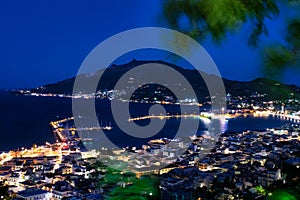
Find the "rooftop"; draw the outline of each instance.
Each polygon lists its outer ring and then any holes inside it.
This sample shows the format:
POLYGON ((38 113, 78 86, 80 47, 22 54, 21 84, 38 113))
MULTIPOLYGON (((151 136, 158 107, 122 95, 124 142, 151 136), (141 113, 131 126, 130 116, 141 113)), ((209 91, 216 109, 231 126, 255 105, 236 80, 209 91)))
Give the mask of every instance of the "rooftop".
POLYGON ((18 195, 26 198, 27 197, 34 196, 42 194, 45 194, 49 192, 46 191, 41 189, 35 188, 29 188, 31 189, 27 189, 19 192, 18 195))

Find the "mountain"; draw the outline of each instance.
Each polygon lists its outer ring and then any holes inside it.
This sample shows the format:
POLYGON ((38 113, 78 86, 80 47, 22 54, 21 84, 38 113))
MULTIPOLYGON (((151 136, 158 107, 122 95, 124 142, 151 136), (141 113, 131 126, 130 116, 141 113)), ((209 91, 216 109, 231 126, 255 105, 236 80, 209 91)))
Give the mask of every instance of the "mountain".
MULTIPOLYGON (((294 85, 288 85, 280 83, 280 82, 264 78, 258 78, 251 81, 234 81, 223 78, 224 86, 225 84, 226 93, 230 93, 232 97, 242 96, 246 96, 248 97, 259 94, 266 100, 278 100, 290 98, 300 98, 300 88, 294 85)), ((104 72, 100 82, 97 89, 101 91, 113 89, 115 85, 122 75, 137 66, 144 64, 149 64, 158 63, 170 66, 171 67, 179 72, 186 77, 186 78, 191 84, 199 99, 204 99, 209 94, 205 83, 202 77, 193 69, 188 69, 180 67, 179 66, 162 61, 141 61, 133 60, 127 64, 117 65, 113 65, 107 68, 104 72)), ((48 84, 42 87, 29 90, 32 92, 39 93, 71 94, 75 78, 70 78, 53 84, 48 84)), ((167 89, 154 84, 154 85, 141 88, 135 91, 133 97, 137 98, 141 98, 142 96, 149 95, 158 90, 162 90, 160 94, 175 96, 167 89)), ((93 74, 86 74, 80 75, 80 78, 87 82, 95 80, 97 74, 104 71, 99 70, 93 74)), ((143 85, 142 77, 146 74, 133 76, 134 81, 137 81, 143 85)), ((203 73, 203 76, 208 76, 211 78, 219 78, 214 75, 203 73)), ((182 92, 189 93, 179 86, 177 88, 182 92)))

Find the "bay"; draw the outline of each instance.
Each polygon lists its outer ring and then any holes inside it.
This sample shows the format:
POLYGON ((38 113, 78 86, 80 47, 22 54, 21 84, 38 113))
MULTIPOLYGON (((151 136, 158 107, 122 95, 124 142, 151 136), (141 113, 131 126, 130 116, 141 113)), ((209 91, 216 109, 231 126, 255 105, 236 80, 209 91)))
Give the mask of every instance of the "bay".
MULTIPOLYGON (((68 98, 50 97, 17 96, 11 95, 6 91, 0 91, 0 151, 12 150, 23 147, 29 148, 34 144, 45 144, 45 142, 55 142, 55 138, 49 127, 49 122, 72 116, 72 99, 68 98)), ((183 119, 172 118, 167 120, 163 130, 152 137, 148 138, 137 138, 126 135, 118 128, 110 111, 110 101, 106 100, 99 100, 96 104, 96 109, 99 113, 99 123, 107 125, 108 123, 114 128, 106 134, 108 138, 119 146, 140 146, 151 139, 165 137, 175 137, 180 120, 185 120, 189 123, 194 123, 194 120, 199 120, 191 118, 183 119)), ((240 132, 246 130, 263 130, 267 128, 279 128, 287 122, 275 117, 256 118, 248 116, 249 117, 239 117, 234 119, 230 119, 227 124, 224 125, 227 131, 232 132, 240 132)), ((147 115, 151 104, 141 104, 135 103, 130 105, 130 111, 132 116, 140 116, 147 115)), ((195 134, 199 134, 207 129, 207 125, 200 119, 199 126, 198 130, 185 130, 187 136, 191 136, 195 134)), ((179 113, 179 106, 167 105, 165 107, 168 113, 179 113)), ((134 122, 141 126, 145 126, 151 121, 147 120, 134 122)))

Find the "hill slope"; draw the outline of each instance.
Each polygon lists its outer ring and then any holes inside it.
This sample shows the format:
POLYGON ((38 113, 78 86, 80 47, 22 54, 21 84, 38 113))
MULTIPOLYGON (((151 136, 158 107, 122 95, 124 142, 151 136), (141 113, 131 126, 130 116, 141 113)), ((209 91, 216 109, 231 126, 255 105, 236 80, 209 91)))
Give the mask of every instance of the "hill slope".
MULTIPOLYGON (((224 83, 225 87, 227 93, 229 93, 233 96, 248 96, 259 94, 265 94, 264 99, 269 100, 282 99, 286 99, 292 97, 296 98, 300 98, 300 88, 294 85, 286 85, 276 81, 263 78, 258 78, 251 81, 234 81, 223 78, 224 83)), ((196 92, 199 99, 202 99, 208 96, 208 91, 205 83, 203 79, 199 74, 200 73, 195 73, 195 70, 187 69, 162 61, 141 61, 133 60, 127 64, 119 65, 112 65, 106 69, 98 86, 98 90, 104 91, 113 89, 116 83, 124 73, 137 66, 144 64, 158 63, 170 66, 185 76, 188 81, 189 81, 196 92)), ((72 78, 64 80, 52 84, 48 84, 40 88, 36 89, 31 89, 31 92, 42 93, 68 94, 72 94, 72 90, 75 78, 72 78)), ((88 82, 96 78, 96 74, 102 72, 98 70, 95 74, 91 75, 85 74, 80 76, 84 81, 88 82)), ((135 92, 136 97, 142 95, 149 93, 141 90, 139 90, 135 92)), ((205 77, 206 76, 210 76, 210 78, 217 78, 216 76, 203 73, 205 77)), ((155 90, 159 89, 157 85, 149 89, 155 90)), ((167 89, 162 93, 172 95, 167 89)), ((133 78, 137 81, 139 81, 142 83, 138 76, 133 78)), ((183 88, 178 87, 179 91, 183 92, 183 88)))

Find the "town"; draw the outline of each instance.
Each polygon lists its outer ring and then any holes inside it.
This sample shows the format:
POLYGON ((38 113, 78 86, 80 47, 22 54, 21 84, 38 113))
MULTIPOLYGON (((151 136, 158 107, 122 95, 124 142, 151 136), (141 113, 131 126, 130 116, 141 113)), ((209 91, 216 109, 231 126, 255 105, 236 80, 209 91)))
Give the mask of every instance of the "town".
MULTIPOLYGON (((280 129, 270 129, 263 131, 247 131, 239 133, 224 133, 217 137, 213 137, 209 134, 173 139, 163 138, 150 141, 141 148, 108 149, 106 148, 89 150, 85 149, 79 137, 66 137, 59 124, 73 118, 69 118, 49 123, 54 128, 52 132, 58 136, 59 141, 54 144, 36 145, 29 149, 23 148, 13 151, 0 153, 0 180, 7 189, 7 198, 20 199, 105 199, 113 195, 113 191, 120 188, 127 189, 134 186, 136 182, 155 177, 158 181, 157 185, 152 185, 135 190, 147 199, 155 198, 168 199, 235 199, 260 198, 272 195, 272 192, 266 192, 274 183, 289 184, 299 182, 298 176, 300 168, 299 146, 300 136, 299 119, 294 116, 279 112, 278 117, 290 118, 292 124, 280 129)), ((74 129, 69 129, 70 135, 74 135, 74 129)))
MULTIPOLYGON (((265 199, 276 194, 276 187, 283 188, 299 184, 300 156, 299 152, 300 130, 299 100, 291 93, 289 99, 271 101, 266 99, 266 94, 255 93, 248 96, 233 96, 228 93, 226 97, 227 107, 223 109, 217 114, 209 112, 211 97, 200 103, 193 99, 176 100, 165 93, 155 92, 165 97, 156 99, 132 99, 131 102, 140 103, 185 105, 198 107, 201 111, 200 115, 190 114, 168 113, 164 115, 134 116, 128 119, 128 124, 135 121, 151 119, 192 118, 209 123, 215 120, 219 121, 220 126, 212 132, 197 136, 193 135, 186 138, 159 138, 149 141, 140 148, 134 146, 118 149, 101 148, 95 149, 85 148, 89 143, 93 143, 93 138, 82 138, 77 134, 78 130, 83 131, 110 131, 114 128, 108 124, 97 127, 66 127, 65 123, 74 121, 74 116, 56 121, 50 122, 51 130, 58 140, 55 144, 35 145, 31 149, 22 148, 15 151, 3 152, 0 156, 0 180, 3 186, 7 188, 6 198, 19 199, 88 199, 105 199, 112 198, 121 199, 123 195, 134 194, 146 199, 265 199), (231 118, 235 118, 243 116, 264 117, 270 116, 286 121, 286 126, 276 129, 272 128, 265 130, 251 130, 240 132, 226 132, 223 127, 231 118)), ((18 92, 23 95, 89 99, 94 98, 104 98, 121 100, 126 91, 107 90, 91 94, 66 95, 60 94, 40 94, 22 90, 18 92)))

